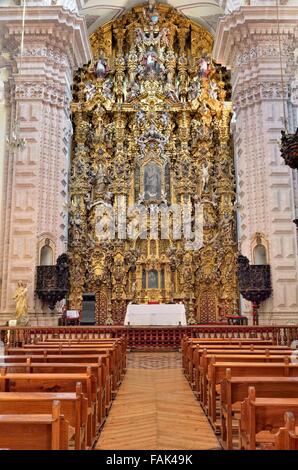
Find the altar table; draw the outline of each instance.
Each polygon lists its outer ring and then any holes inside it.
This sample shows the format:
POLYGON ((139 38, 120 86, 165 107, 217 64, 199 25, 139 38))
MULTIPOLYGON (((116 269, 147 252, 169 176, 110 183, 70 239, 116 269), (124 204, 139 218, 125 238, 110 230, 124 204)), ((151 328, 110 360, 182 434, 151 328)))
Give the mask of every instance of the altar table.
POLYGON ((179 321, 182 326, 187 324, 186 320, 185 309, 184 304, 129 304, 127 307, 126 315, 124 323, 126 325, 139 325, 137 326, 145 325, 149 326, 154 325, 168 325, 166 326, 174 325, 179 326, 179 321))

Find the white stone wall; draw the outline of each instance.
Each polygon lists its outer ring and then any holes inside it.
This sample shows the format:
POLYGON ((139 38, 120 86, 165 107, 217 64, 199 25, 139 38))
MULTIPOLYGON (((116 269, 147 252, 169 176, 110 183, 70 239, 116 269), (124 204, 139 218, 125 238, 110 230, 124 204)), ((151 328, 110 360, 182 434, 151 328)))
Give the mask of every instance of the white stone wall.
POLYGON ((0 28, 7 39, 2 44, 9 50, 12 68, 9 78, 10 98, 9 117, 13 123, 17 107, 20 126, 20 135, 26 139, 26 146, 23 151, 13 150, 7 146, 4 161, 4 179, 6 183, 3 188, 4 210, 4 217, 1 229, 1 250, 2 256, 1 271, 2 287, 0 305, 2 320, 13 316, 15 308, 13 296, 18 280, 24 281, 28 287, 29 311, 35 322, 39 321, 38 314, 47 312, 35 295, 35 279, 40 249, 46 238, 50 238, 55 260, 65 249, 67 227, 63 210, 67 194, 67 187, 70 141, 71 136, 70 109, 72 73, 75 68, 90 60, 90 51, 84 20, 58 6, 35 9, 27 8, 25 30, 24 51, 21 71, 19 50, 21 27, 21 8, 0 9, 0 28))
MULTIPOLYGON (((296 213, 295 202, 297 198, 297 182, 296 177, 280 156, 279 143, 284 123, 283 101, 285 105, 285 114, 292 131, 297 122, 297 113, 287 92, 293 80, 296 66, 298 11, 297 7, 279 6, 282 64, 283 73, 281 73, 280 53, 276 15, 276 6, 265 10, 261 7, 243 7, 221 20, 218 27, 214 50, 214 56, 216 60, 231 69, 233 91, 232 96, 236 113, 234 138, 240 208, 240 251, 252 261, 252 253, 256 238, 256 233, 260 233, 268 250, 269 262, 271 266, 273 293, 272 297, 261 305, 260 322, 286 323, 288 321, 298 321, 298 305, 297 276, 298 272, 296 226, 292 223, 296 213)), ((250 303, 245 303, 245 313, 252 310, 250 303)))

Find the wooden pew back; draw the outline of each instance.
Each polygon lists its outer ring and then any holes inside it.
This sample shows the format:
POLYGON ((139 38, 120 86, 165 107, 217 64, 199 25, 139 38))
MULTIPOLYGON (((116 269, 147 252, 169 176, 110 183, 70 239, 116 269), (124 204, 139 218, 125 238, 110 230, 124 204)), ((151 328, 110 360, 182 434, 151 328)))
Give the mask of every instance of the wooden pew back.
POLYGON ((55 400, 52 406, 52 414, 8 414, 0 415, 0 440, 2 448, 7 448, 13 450, 68 450, 68 423, 60 413, 60 402, 55 400))
POLYGON ((74 438, 75 444, 74 448, 77 450, 84 450, 86 447, 87 425, 88 413, 87 399, 83 396, 81 384, 77 382, 76 393, 38 393, 2 392, 0 394, 0 415, 13 414, 49 414, 52 410, 52 405, 54 400, 58 400, 60 404, 61 413, 68 422, 70 427, 74 428, 74 438))
POLYGON ((284 417, 285 423, 283 427, 280 428, 278 432, 275 436, 274 447, 272 447, 276 450, 298 450, 298 428, 296 425, 295 417, 293 413, 289 411, 286 411, 284 417))
POLYGON ((221 383, 220 405, 221 413, 221 439, 223 447, 229 450, 233 449, 232 432, 232 416, 233 412, 239 413, 241 408, 241 403, 248 395, 248 386, 254 386, 259 397, 274 398, 282 397, 293 398, 298 398, 298 377, 231 377, 231 369, 226 369, 226 376, 221 383))
POLYGON ((274 443, 275 438, 274 433, 278 432, 279 428, 283 426, 284 422, 284 414, 287 410, 292 412, 296 420, 298 419, 298 398, 257 398, 255 388, 253 387, 249 387, 248 392, 248 397, 241 403, 241 419, 240 423, 241 435, 241 447, 250 450, 255 450, 257 444, 268 443, 274 443))

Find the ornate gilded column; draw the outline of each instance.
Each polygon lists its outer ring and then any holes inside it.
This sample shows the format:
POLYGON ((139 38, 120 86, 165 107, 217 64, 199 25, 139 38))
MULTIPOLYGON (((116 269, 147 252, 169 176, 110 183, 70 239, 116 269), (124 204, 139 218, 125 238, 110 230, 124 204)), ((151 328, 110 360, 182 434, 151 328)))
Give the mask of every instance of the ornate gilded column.
POLYGON ((189 21, 185 20, 185 26, 180 28, 179 41, 179 49, 178 66, 179 86, 179 92, 181 101, 185 103, 188 89, 188 85, 187 81, 188 77, 187 68, 187 57, 185 53, 186 48, 185 47, 186 39, 189 28, 188 22, 189 21))
MULTIPOLYGON (((293 220, 295 216, 295 198, 297 202, 297 181, 293 177, 293 172, 281 159, 279 144, 282 130, 287 119, 289 131, 293 131, 298 122, 293 112, 295 89, 295 62, 297 55, 297 25, 298 5, 285 4, 264 7, 264 2, 255 1, 253 6, 243 6, 220 20, 213 52, 214 59, 231 70, 232 90, 232 99, 235 111, 234 140, 240 219, 240 252, 255 264, 255 251, 259 233, 266 251, 267 262, 271 267, 273 296, 261 305, 259 313, 260 323, 269 321, 283 324, 290 320, 297 320, 298 297, 297 292, 297 278, 298 274, 296 230, 293 220)), ((252 307, 245 302, 244 313, 248 315, 252 307)))
MULTIPOLYGON (((73 70, 90 60, 91 56, 84 21, 74 13, 59 6, 38 3, 38 7, 28 6, 26 10, 23 59, 21 68, 20 51, 22 24, 22 7, 0 8, 0 23, 1 39, 4 49, 10 56, 10 121, 13 126, 17 108, 17 115, 20 126, 19 136, 26 140, 25 149, 21 150, 6 146, 5 164, 4 211, 1 227, 1 248, 3 255, 1 269, 2 286, 0 311, 7 319, 12 317, 15 307, 12 298, 18 281, 22 280, 28 286, 29 313, 38 321, 38 314, 47 312, 35 295, 35 283, 36 267, 40 261, 40 250, 48 239, 52 250, 53 262, 67 247, 67 218, 65 206, 67 200, 68 186, 69 149, 71 134, 70 109, 72 76, 73 70)), ((43 323, 46 317, 41 316, 43 323)))
POLYGON ((221 244, 219 250, 220 281, 222 286, 221 291, 221 304, 220 308, 225 312, 229 311, 231 314, 238 311, 239 303, 237 285, 237 278, 236 274, 237 258, 236 225, 235 202, 235 187, 230 182, 234 180, 233 161, 233 155, 231 151, 231 145, 230 122, 231 118, 232 104, 227 102, 223 102, 220 119, 218 123, 219 137, 220 144, 219 149, 217 173, 218 177, 217 188, 219 220, 219 227, 221 244))

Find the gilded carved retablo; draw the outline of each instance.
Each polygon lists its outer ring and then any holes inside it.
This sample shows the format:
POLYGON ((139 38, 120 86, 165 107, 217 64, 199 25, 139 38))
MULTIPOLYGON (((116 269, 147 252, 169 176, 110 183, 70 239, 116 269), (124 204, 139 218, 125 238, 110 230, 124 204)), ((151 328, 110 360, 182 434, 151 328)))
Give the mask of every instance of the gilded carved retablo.
POLYGON ((237 248, 235 230, 235 190, 233 161, 230 132, 231 105, 229 101, 229 86, 224 69, 211 60, 212 36, 199 25, 189 20, 169 5, 151 3, 136 7, 116 20, 105 25, 92 34, 91 39, 94 61, 80 69, 76 76, 74 88, 73 115, 74 134, 71 167, 69 213, 70 309, 82 309, 82 294, 95 292, 97 323, 122 324, 128 302, 141 303, 149 299, 167 303, 182 301, 186 306, 189 323, 219 321, 224 315, 237 307, 238 297, 236 274, 237 248), (200 245, 190 241, 184 223, 186 219, 191 232, 195 232, 201 223, 202 237, 200 245), (165 213, 169 216, 169 229, 165 235, 162 229, 162 218, 165 213), (177 212, 183 227, 177 237, 177 212), (196 218, 196 206, 203 209, 201 220, 196 218))

